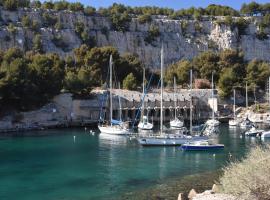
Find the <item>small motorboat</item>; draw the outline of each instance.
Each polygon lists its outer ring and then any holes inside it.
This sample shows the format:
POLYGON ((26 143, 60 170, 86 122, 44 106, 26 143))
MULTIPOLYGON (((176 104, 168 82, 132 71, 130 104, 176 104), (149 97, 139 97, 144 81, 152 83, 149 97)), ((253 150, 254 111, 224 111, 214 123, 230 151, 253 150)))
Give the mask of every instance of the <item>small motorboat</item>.
POLYGON ((143 118, 142 122, 141 122, 138 124, 138 128, 141 130, 152 130, 153 128, 153 124, 151 123, 149 123, 148 118, 147 116, 143 116, 143 118))
POLYGON ((189 151, 197 151, 214 150, 219 150, 224 149, 224 145, 222 144, 216 144, 212 143, 208 140, 204 140, 206 141, 200 141, 192 142, 184 144, 180 147, 182 150, 189 151))
POLYGON ((239 126, 240 122, 236 119, 231 119, 233 120, 229 120, 229 126, 239 126))
POLYGON ((170 121, 170 127, 173 129, 178 129, 183 127, 184 126, 184 122, 177 118, 173 119, 175 120, 170 121))
POLYGON ((214 119, 210 119, 206 121, 206 125, 211 126, 219 126, 220 124, 220 122, 218 120, 214 119))
POLYGON ((245 132, 245 136, 256 137, 258 135, 260 135, 265 131, 261 129, 257 129, 257 128, 253 126, 252 128, 245 132))
POLYGON ((248 128, 252 128, 254 126, 252 122, 247 118, 240 123, 240 128, 247 129, 248 128))
POLYGON ((263 131, 260 136, 262 139, 266 138, 270 138, 270 131, 263 131))

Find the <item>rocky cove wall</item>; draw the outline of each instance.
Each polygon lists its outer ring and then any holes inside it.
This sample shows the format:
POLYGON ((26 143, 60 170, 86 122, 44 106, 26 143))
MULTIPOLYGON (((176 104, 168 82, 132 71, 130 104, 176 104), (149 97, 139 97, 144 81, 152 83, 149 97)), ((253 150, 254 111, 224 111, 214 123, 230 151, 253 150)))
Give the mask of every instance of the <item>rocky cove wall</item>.
MULTIPOLYGON (((217 51, 227 49, 241 49, 245 54, 245 60, 251 60, 256 58, 270 61, 270 39, 260 40, 256 38, 257 27, 256 22, 261 19, 258 17, 252 19, 244 35, 239 36, 237 28, 231 29, 231 27, 224 25, 218 25, 215 21, 208 18, 199 21, 182 19, 183 20, 170 20, 164 17, 157 17, 150 23, 140 24, 137 18, 133 18, 129 25, 129 30, 125 32, 113 31, 109 18, 97 16, 86 16, 81 13, 75 13, 68 11, 54 11, 30 9, 20 9, 15 12, 7 11, 0 8, 1 16, 0 39, 0 49, 5 50, 11 47, 17 46, 25 50, 31 50, 33 44, 34 32, 28 28, 23 28, 21 22, 21 18, 26 15, 42 24, 43 22, 42 13, 47 12, 52 16, 56 16, 61 22, 62 27, 60 31, 53 28, 40 27, 40 33, 42 37, 43 48, 45 52, 55 52, 62 56, 73 55, 72 49, 79 47, 82 43, 80 39, 74 30, 76 22, 81 22, 89 29, 89 33, 95 40, 98 47, 111 45, 117 48, 121 54, 128 52, 137 54, 146 67, 155 69, 159 67, 160 59, 160 51, 161 41, 163 41, 165 54, 165 64, 169 64, 184 58, 191 59, 195 56, 204 51, 211 50, 217 51), (151 25, 155 25, 159 28, 160 34, 155 41, 149 44, 144 40, 151 25), (58 34, 68 46, 64 48, 57 47, 52 39, 58 34), (13 23, 17 29, 15 33, 11 33, 8 29, 8 23, 13 23), (183 30, 181 25, 184 20, 187 25, 183 30)), ((265 33, 269 34, 268 28, 265 33)))

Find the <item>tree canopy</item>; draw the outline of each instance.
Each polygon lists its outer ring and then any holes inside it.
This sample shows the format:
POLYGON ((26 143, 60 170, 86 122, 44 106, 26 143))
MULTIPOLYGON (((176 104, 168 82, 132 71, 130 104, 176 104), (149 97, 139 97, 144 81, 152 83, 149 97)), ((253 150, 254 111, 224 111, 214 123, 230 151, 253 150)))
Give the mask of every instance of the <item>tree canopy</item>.
POLYGON ((177 83, 185 86, 189 81, 189 73, 190 69, 193 69, 195 78, 200 79, 206 79, 211 81, 211 77, 212 71, 214 74, 214 82, 217 84, 223 97, 229 96, 234 88, 240 88, 244 86, 247 80, 249 86, 252 87, 256 86, 261 89, 265 89, 266 81, 270 74, 270 64, 266 62, 258 60, 253 60, 249 62, 245 62, 243 53, 233 50, 226 50, 219 53, 209 52, 204 52, 195 57, 190 61, 186 60, 182 60, 173 64, 169 65, 166 70, 165 77, 165 82, 171 86, 174 77, 176 77, 177 83))
MULTIPOLYGON (((22 110, 32 109, 49 101, 54 96, 60 93, 62 89, 78 95, 88 95, 93 87, 102 86, 107 80, 108 74, 109 58, 112 54, 114 63, 115 73, 114 75, 121 84, 125 78, 130 74, 137 80, 141 80, 143 65, 135 55, 127 54, 121 56, 115 48, 111 47, 91 48, 87 45, 83 45, 79 48, 74 50, 75 58, 69 57, 62 59, 57 54, 42 54, 38 51, 35 51, 24 53, 18 48, 12 48, 5 52, 0 52, 0 97, 1 105, 9 105, 22 110)), ((132 86, 132 88, 137 88, 139 82, 135 81, 132 86)))

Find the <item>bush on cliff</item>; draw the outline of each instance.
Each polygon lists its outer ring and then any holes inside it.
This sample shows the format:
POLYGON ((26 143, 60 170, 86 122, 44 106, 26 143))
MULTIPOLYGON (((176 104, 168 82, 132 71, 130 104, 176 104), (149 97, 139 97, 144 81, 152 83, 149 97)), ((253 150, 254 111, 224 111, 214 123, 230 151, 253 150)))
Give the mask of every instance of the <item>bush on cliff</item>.
POLYGON ((123 81, 123 88, 129 90, 135 90, 137 85, 136 81, 137 83, 137 81, 133 74, 134 73, 130 73, 130 75, 129 73, 123 81))
POLYGON ((150 25, 149 29, 146 36, 144 40, 145 40, 146 43, 151 44, 155 41, 156 41, 157 37, 161 36, 160 35, 160 32, 158 27, 154 25, 150 25))
POLYGON ((265 147, 257 147, 251 150, 249 154, 241 161, 236 162, 232 163, 224 169, 224 175, 220 178, 220 182, 222 186, 223 192, 233 195, 239 199, 267 200, 270 200, 270 157, 270 147, 269 145, 265 147))
POLYGON ((145 15, 140 15, 138 18, 139 23, 141 24, 148 23, 152 21, 152 19, 151 15, 147 14, 143 14, 145 15))

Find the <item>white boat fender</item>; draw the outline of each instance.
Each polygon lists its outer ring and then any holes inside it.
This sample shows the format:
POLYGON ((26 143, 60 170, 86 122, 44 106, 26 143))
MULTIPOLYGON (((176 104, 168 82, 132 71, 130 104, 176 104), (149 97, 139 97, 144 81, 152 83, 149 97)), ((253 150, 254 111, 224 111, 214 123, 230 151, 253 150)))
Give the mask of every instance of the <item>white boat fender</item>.
POLYGON ((75 144, 76 141, 76 136, 73 136, 73 140, 75 144))

